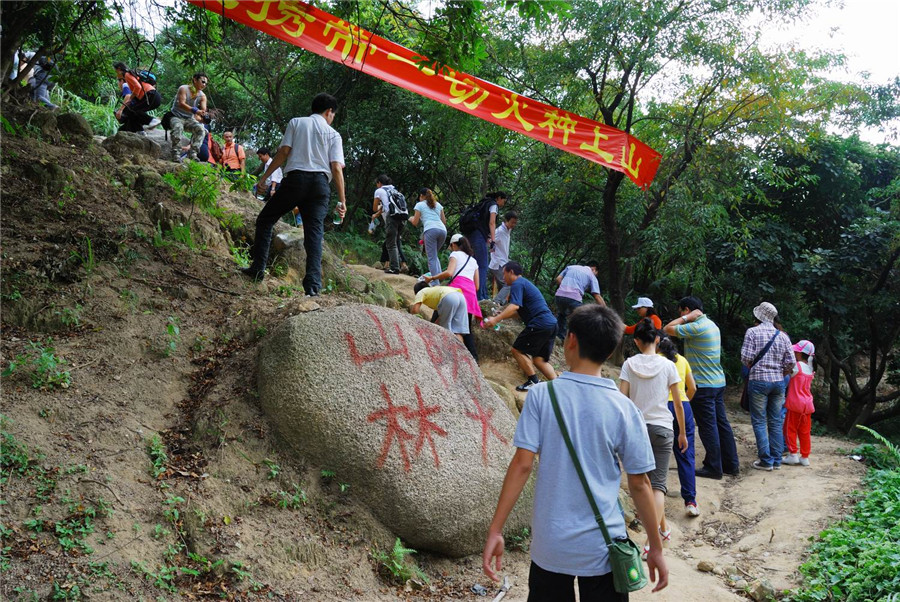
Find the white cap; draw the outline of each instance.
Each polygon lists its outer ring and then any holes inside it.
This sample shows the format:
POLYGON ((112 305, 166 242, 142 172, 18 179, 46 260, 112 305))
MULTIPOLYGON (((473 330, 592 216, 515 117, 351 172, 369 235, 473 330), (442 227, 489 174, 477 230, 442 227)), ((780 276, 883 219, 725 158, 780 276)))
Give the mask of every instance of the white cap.
POLYGON ((464 237, 462 233, 457 233, 452 236, 450 240, 450 244, 456 244, 464 237))
POLYGON ((651 308, 653 307, 653 303, 651 299, 647 297, 639 297, 636 304, 631 307, 634 309, 636 309, 644 307, 651 308))

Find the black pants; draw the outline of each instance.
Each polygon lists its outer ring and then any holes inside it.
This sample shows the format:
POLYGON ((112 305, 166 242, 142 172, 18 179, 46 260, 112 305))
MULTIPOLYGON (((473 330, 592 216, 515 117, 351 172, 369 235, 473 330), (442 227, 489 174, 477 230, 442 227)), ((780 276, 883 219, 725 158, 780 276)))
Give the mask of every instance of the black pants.
POLYGON ((304 234, 304 248, 306 252, 306 273, 303 280, 303 287, 306 293, 318 293, 322 284, 322 271, 321 267, 324 221, 328 213, 330 190, 327 175, 321 172, 307 172, 295 170, 287 174, 275 194, 266 202, 257 218, 251 269, 256 272, 264 271, 267 263, 274 224, 285 214, 297 207, 303 222, 304 234))
MULTIPOLYGON (((546 571, 533 562, 530 567, 529 578, 529 591, 528 602, 575 602, 574 584, 575 576, 546 571)), ((612 572, 603 575, 588 577, 578 577, 579 597, 580 602, 627 602, 629 594, 620 594, 615 591, 612 572)))
POLYGON ((122 124, 121 131, 132 132, 139 132, 143 130, 143 126, 149 124, 153 118, 147 113, 160 105, 161 99, 158 91, 154 90, 150 90, 140 99, 134 99, 122 109, 122 124))

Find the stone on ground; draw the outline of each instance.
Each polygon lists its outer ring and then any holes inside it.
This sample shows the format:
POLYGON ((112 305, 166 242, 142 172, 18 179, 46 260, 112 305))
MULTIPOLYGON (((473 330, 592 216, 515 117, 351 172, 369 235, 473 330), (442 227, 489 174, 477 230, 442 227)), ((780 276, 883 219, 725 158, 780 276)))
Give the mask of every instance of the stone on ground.
POLYGON ((93 139, 93 131, 87 120, 79 113, 68 112, 57 115, 57 127, 60 133, 64 136, 82 141, 87 141, 93 139))
MULTIPOLYGON (((374 306, 351 305, 289 318, 268 337, 260 350, 258 386, 261 406, 283 439, 306 458, 337 473, 339 479, 350 484, 381 521, 413 548, 431 550, 455 557, 480 552, 511 455, 515 418, 484 378, 463 345, 446 330, 411 315, 374 306)), ((524 496, 507 525, 510 531, 528 525, 531 494, 524 496)))
POLYGON ((112 156, 119 160, 126 159, 134 159, 140 156, 145 156, 156 158, 160 156, 161 152, 161 148, 159 144, 145 136, 141 136, 135 133, 120 131, 113 136, 105 139, 102 145, 112 156))

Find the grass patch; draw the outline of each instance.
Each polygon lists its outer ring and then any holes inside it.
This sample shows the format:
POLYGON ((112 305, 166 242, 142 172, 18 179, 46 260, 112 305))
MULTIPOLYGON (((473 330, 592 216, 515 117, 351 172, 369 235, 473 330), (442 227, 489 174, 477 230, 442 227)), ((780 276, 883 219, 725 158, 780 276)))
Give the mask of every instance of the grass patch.
POLYGON ((858 427, 867 431, 882 443, 883 448, 867 444, 854 451, 865 455, 870 468, 864 480, 866 491, 860 492, 858 501, 851 514, 835 526, 821 532, 811 549, 811 557, 799 568, 804 577, 803 585, 789 594, 787 599, 797 602, 828 601, 837 600, 847 601, 890 600, 892 595, 900 591, 900 572, 897 568, 900 563, 900 450, 878 434, 865 427, 858 427))
POLYGON ((37 342, 29 342, 25 353, 17 355, 0 375, 4 378, 8 378, 22 372, 26 373, 31 379, 33 389, 39 389, 69 388, 71 382, 70 372, 61 368, 67 363, 63 358, 57 356, 52 345, 52 340, 48 338, 44 344, 37 342))

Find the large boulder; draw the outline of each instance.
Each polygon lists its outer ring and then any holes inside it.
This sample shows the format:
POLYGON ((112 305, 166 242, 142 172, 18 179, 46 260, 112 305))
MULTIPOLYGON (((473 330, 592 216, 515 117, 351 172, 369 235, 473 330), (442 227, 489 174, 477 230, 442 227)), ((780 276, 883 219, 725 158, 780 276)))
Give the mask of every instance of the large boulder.
POLYGON ((57 127, 59 131, 63 136, 77 141, 87 142, 93 139, 93 132, 92 128, 88 122, 80 113, 68 112, 60 114, 57 118, 57 127))
POLYGON ((106 138, 101 145, 114 157, 119 160, 130 159, 134 160, 142 156, 157 158, 161 155, 161 148, 159 144, 147 137, 139 135, 135 133, 120 131, 113 136, 106 138))
MULTIPOLYGON (((409 314, 374 306, 349 305, 289 318, 266 339, 260 351, 258 384, 261 406, 284 441, 309 460, 334 471, 363 497, 377 518, 412 547, 457 556, 480 552, 511 456, 515 417, 484 378, 463 345, 448 331, 409 314)), ((531 494, 526 494, 507 524, 511 530, 528 524, 531 494)))

